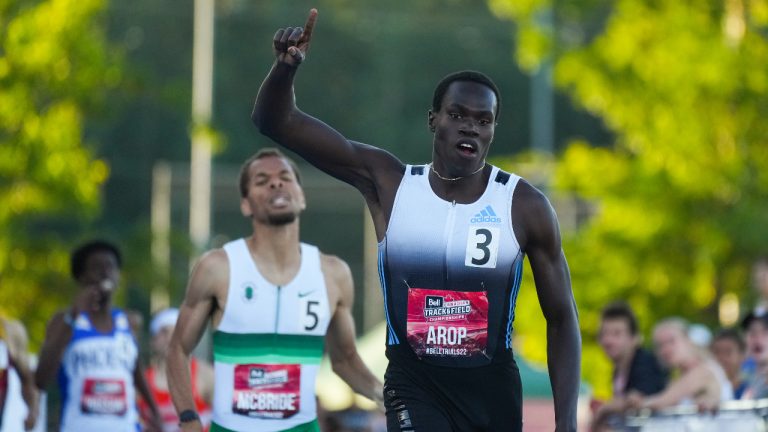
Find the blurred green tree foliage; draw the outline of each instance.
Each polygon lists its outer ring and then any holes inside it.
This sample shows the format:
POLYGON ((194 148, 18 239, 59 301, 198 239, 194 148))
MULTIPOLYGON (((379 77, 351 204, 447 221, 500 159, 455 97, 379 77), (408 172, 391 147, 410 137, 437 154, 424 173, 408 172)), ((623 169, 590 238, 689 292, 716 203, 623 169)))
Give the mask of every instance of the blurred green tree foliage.
MULTIPOLYGON (((555 83, 579 104, 600 117, 616 134, 616 142, 608 148, 595 147, 582 140, 574 140, 558 158, 552 184, 558 192, 572 193, 592 204, 592 216, 565 240, 584 337, 584 376, 597 387, 598 396, 608 396, 609 367, 596 344, 600 309, 611 300, 625 299, 636 309, 646 334, 656 320, 673 314, 716 327, 718 323, 718 300, 726 293, 737 294, 747 308, 750 302, 749 267, 753 258, 768 251, 768 102, 768 0, 695 0, 677 1, 633 0, 570 2, 489 0, 496 14, 513 19, 518 26, 517 62, 533 71, 548 57, 553 60, 555 83), (549 12, 554 26, 541 25, 549 12)), ((524 350, 541 359, 544 349, 539 338, 528 338, 524 350)))
POLYGON ((0 310, 24 321, 32 335, 40 335, 52 310, 66 303, 68 272, 68 245, 52 230, 40 229, 55 216, 74 220, 95 215, 99 209, 100 187, 110 173, 108 165, 95 157, 94 152, 84 141, 84 116, 97 110, 107 90, 118 83, 121 73, 114 55, 108 51, 100 21, 104 5, 103 0, 2 0, 0 4, 0 158, 0 291, 0 310))

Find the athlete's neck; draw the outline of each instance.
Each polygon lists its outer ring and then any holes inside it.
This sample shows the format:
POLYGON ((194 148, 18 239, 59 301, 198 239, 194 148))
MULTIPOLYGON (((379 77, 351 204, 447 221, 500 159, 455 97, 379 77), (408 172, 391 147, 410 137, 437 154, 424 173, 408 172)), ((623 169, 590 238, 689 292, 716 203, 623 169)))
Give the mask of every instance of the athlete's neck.
POLYGON ((475 202, 485 192, 491 170, 484 169, 491 166, 485 163, 478 169, 467 176, 448 178, 450 180, 445 180, 441 174, 438 174, 439 168, 430 165, 429 182, 434 193, 443 200, 461 204, 467 204, 475 202))
POLYGON ((276 285, 284 285, 291 281, 297 272, 301 262, 301 257, 298 226, 298 221, 288 225, 269 229, 255 229, 253 235, 246 240, 249 250, 260 273, 270 282, 276 285))
POLYGON ((111 314, 112 308, 111 303, 108 303, 96 310, 87 311, 83 311, 87 316, 92 325, 100 332, 110 332, 113 328, 113 322, 111 314))

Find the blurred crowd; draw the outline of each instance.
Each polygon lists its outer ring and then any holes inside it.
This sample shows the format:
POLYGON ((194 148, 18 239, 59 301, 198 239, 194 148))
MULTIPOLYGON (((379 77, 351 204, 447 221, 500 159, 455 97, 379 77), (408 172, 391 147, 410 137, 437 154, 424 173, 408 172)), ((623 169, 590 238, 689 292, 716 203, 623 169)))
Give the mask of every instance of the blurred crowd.
POLYGON ((590 431, 622 430, 626 416, 683 408, 700 413, 716 413, 724 404, 734 400, 751 401, 768 398, 768 259, 759 259, 753 267, 753 282, 758 300, 754 306, 748 309, 737 324, 727 328, 711 329, 702 324, 690 323, 679 317, 667 317, 655 323, 652 332, 651 348, 646 348, 640 335, 637 317, 629 305, 623 302, 609 303, 602 311, 598 337, 600 346, 613 365, 611 399, 606 401, 592 401, 590 431))

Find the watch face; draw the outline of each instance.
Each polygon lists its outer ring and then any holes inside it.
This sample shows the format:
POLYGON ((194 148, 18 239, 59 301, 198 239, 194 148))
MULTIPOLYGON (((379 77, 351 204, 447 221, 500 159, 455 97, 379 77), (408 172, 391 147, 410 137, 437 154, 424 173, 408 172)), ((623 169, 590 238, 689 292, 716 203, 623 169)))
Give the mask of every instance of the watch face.
POLYGON ((199 415, 194 411, 190 410, 186 410, 179 414, 179 421, 183 423, 188 422, 194 421, 199 419, 199 415))

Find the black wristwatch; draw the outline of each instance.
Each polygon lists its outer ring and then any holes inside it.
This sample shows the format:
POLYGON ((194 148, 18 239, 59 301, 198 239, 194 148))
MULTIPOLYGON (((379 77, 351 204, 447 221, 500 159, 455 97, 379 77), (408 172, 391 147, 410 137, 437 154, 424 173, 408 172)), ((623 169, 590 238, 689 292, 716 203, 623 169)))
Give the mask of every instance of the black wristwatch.
POLYGON ((200 418, 197 412, 193 410, 190 409, 182 411, 179 415, 179 421, 180 425, 184 423, 187 423, 200 420, 200 418))

